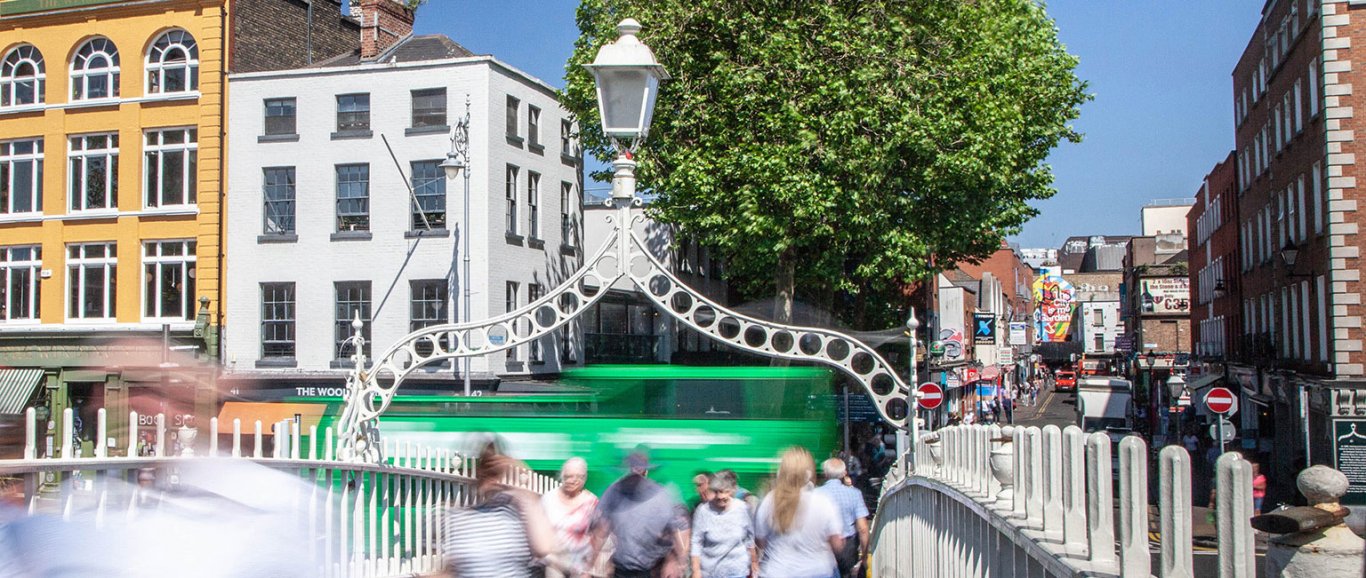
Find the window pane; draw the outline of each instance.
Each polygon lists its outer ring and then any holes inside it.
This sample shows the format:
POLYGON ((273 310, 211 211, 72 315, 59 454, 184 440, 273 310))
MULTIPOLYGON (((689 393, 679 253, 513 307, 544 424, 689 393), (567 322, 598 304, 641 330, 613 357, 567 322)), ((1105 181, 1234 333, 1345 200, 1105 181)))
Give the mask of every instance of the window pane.
POLYGON ((446 126, 446 89, 440 88, 438 89, 428 89, 412 91, 412 127, 446 126))

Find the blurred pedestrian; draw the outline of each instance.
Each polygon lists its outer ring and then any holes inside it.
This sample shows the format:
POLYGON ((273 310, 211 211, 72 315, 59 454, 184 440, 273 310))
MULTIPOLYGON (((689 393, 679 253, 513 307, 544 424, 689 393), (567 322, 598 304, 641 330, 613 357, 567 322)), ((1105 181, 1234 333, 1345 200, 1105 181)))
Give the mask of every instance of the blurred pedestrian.
POLYGON ((757 575, 758 569, 755 547, 753 522, 747 504, 734 497, 738 487, 733 478, 719 473, 710 476, 708 487, 711 498, 708 502, 699 506, 694 514, 691 535, 691 562, 692 578, 746 578, 757 575))
POLYGON ((692 479, 695 495, 694 497, 688 500, 687 507, 690 514, 696 511, 696 509, 710 501, 711 497, 709 486, 713 473, 705 471, 700 471, 695 474, 692 479))
POLYGON ((560 487, 545 494, 540 502, 554 530, 562 565, 573 569, 573 573, 564 573, 551 566, 546 569, 546 578, 575 578, 587 572, 591 566, 592 545, 590 535, 592 516, 598 502, 597 496, 585 488, 587 473, 587 464, 582 458, 574 457, 565 461, 560 471, 560 487))
POLYGON ((756 541, 761 555, 760 578, 830 578, 838 572, 835 554, 843 549, 844 543, 840 514, 828 498, 814 491, 811 483, 814 473, 814 460, 806 450, 794 447, 783 452, 773 490, 763 499, 755 517, 756 541))
POLYGON ((759 498, 754 493, 739 485, 738 476, 734 470, 728 469, 722 469, 715 474, 725 478, 735 485, 736 489, 734 494, 734 498, 743 502, 747 505, 751 513, 756 510, 759 504, 759 498))
POLYGON ((825 461, 822 465, 822 472, 826 481, 816 490, 835 505, 841 517, 843 548, 835 553, 840 576, 844 578, 852 578, 857 576, 855 569, 864 558, 867 552, 869 541, 868 510, 861 493, 843 482, 847 475, 845 463, 836 457, 825 461))
POLYGON ((667 490, 647 477, 652 466, 645 448, 638 447, 627 456, 628 473, 605 490, 594 515, 594 560, 609 536, 615 539, 615 548, 610 558, 616 578, 681 578, 687 559, 689 521, 683 504, 667 490))
POLYGON ((1260 464, 1255 461, 1251 461, 1252 477, 1252 494, 1254 505, 1254 515, 1262 514, 1267 485, 1267 480, 1264 474, 1260 473, 1260 464))
MULTIPOLYGON (((495 441, 488 441, 483 447, 475 468, 477 494, 475 505, 449 512, 445 524, 444 553, 447 568, 458 578, 530 578, 533 574, 532 562, 538 559, 556 560, 555 533, 541 506, 540 497, 529 491, 507 485, 503 481, 519 475, 526 466, 502 453, 495 441)), ((571 572, 569 567, 559 567, 560 572, 571 572)))

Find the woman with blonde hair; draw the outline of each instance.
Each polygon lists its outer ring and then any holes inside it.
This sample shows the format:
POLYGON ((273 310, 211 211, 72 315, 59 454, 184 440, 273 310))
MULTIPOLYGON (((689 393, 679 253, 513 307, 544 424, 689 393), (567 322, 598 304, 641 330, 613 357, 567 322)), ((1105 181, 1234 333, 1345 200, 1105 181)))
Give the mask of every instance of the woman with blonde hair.
POLYGON ((843 548, 842 520, 835 506, 824 496, 814 491, 812 483, 815 471, 814 459, 805 449, 795 447, 785 450, 781 457, 778 473, 771 492, 761 502, 755 517, 755 536, 761 555, 760 578, 833 578, 838 572, 835 554, 843 548))

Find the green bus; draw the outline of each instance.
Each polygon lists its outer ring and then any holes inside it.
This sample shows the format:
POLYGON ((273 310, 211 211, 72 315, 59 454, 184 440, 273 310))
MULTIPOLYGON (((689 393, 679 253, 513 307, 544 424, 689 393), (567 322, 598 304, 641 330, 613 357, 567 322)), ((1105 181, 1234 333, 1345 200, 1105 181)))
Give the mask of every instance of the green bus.
MULTIPOLYGON (((476 397, 441 395, 397 395, 380 420, 381 436, 387 441, 469 452, 478 433, 495 432, 504 440, 510 454, 525 461, 533 470, 554 475, 565 458, 578 455, 589 463, 589 489, 599 492, 624 473, 623 462, 627 453, 643 443, 657 467, 651 478, 677 486, 685 497, 693 495, 689 480, 697 471, 736 470, 743 487, 758 491, 776 469, 778 453, 793 444, 807 448, 818 460, 830 454, 838 442, 839 428, 832 399, 833 375, 828 369, 812 367, 726 367, 606 365, 567 371, 555 393, 493 394, 476 397)), ((340 412, 341 398, 290 398, 294 402, 326 402, 330 405, 320 426, 328 426, 340 412)))

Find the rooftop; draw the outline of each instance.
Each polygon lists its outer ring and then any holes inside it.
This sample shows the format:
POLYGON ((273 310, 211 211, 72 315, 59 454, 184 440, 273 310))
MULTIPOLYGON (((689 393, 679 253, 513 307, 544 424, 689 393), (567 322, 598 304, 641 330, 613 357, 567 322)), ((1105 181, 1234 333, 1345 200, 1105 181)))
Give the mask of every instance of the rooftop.
POLYGON ((447 36, 440 34, 410 36, 398 42, 372 61, 362 61, 359 49, 323 61, 313 66, 317 68, 325 68, 353 66, 368 62, 391 63, 402 63, 439 60, 477 56, 472 52, 447 36))

